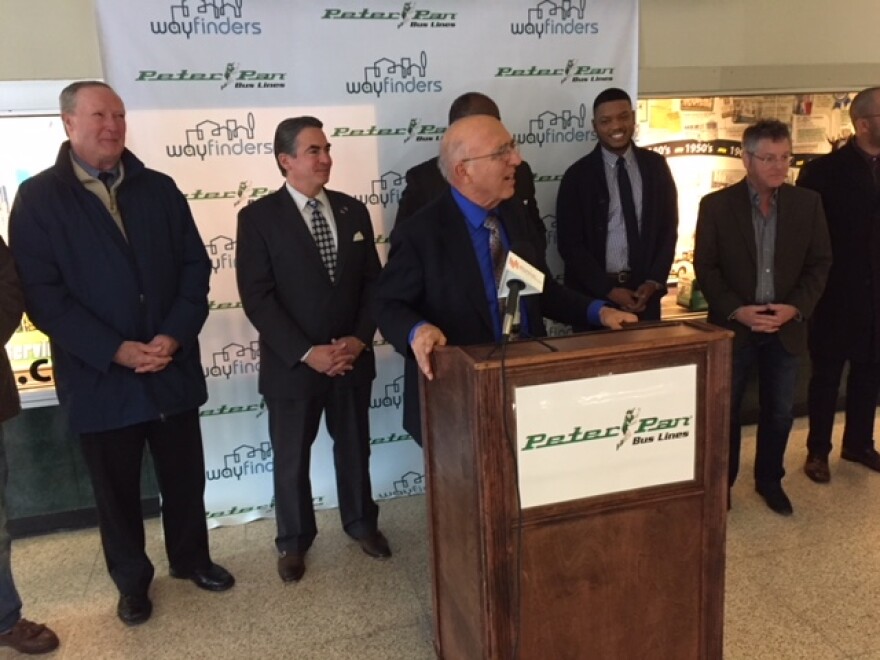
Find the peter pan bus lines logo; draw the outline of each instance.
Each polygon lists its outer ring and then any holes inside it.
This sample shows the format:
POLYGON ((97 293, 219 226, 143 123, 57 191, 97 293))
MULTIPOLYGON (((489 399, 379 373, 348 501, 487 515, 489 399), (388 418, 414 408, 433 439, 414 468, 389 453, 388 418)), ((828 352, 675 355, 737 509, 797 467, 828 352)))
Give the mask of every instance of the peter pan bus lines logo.
POLYGON ((423 123, 420 118, 411 118, 407 126, 389 127, 379 127, 372 125, 367 128, 359 128, 344 126, 334 128, 331 138, 373 137, 377 138, 394 137, 403 137, 403 143, 407 143, 413 140, 417 142, 424 142, 439 141, 447 127, 423 123))
POLYGON ((394 171, 389 171, 380 175, 379 178, 371 181, 371 191, 367 194, 358 194, 352 195, 367 206, 380 206, 384 209, 390 204, 398 204, 400 201, 405 177, 399 173, 394 171))
POLYGON ((233 206, 237 207, 243 204, 248 204, 278 189, 265 186, 254 186, 250 180, 243 180, 239 182, 237 190, 215 191, 207 191, 199 188, 192 192, 185 193, 186 199, 190 201, 209 201, 228 200, 233 201, 233 206))
POLYGON ((153 34, 164 35, 184 36, 188 39, 203 36, 224 36, 228 35, 239 36, 257 36, 263 32, 259 21, 242 21, 244 0, 201 0, 197 4, 188 0, 179 0, 171 3, 169 8, 170 20, 158 20, 150 22, 150 29, 153 34))
POLYGON ((210 481, 222 479, 235 479, 239 481, 246 476, 263 474, 273 472, 274 467, 273 458, 273 451, 269 441, 263 441, 257 446, 242 444, 229 453, 223 456, 223 466, 205 470, 206 478, 210 481))
POLYGON ((526 442, 521 451, 540 449, 596 440, 615 439, 615 447, 617 451, 626 446, 634 446, 689 437, 692 431, 692 416, 668 418, 649 417, 641 418, 640 408, 631 408, 626 411, 620 425, 584 430, 578 425, 568 434, 554 435, 540 433, 527 436, 526 442))
POLYGON ((286 72, 267 72, 244 68, 237 62, 228 62, 223 71, 191 71, 185 68, 175 72, 162 72, 155 70, 140 70, 134 82, 161 83, 217 83, 222 91, 228 88, 239 89, 282 89, 286 87, 286 72))
POLYGON ((587 107, 582 103, 575 111, 568 109, 557 111, 546 110, 529 120, 528 132, 514 132, 513 136, 519 144, 535 144, 539 147, 563 143, 581 143, 595 139, 595 132, 587 127, 587 107))
POLYGON ((250 111, 241 123, 238 118, 230 117, 217 121, 210 119, 204 119, 184 131, 184 143, 166 145, 166 154, 172 158, 198 158, 202 161, 209 157, 213 157, 272 154, 273 150, 272 142, 262 142, 255 140, 255 117, 250 111))
POLYGON ((396 22, 397 29, 405 27, 416 29, 425 28, 455 28, 457 13, 451 12, 442 12, 431 9, 416 8, 416 2, 404 2, 400 11, 376 11, 366 8, 359 11, 347 11, 335 8, 325 9, 321 19, 344 20, 390 21, 396 22))
POLYGON ((597 34, 599 30, 599 22, 585 22, 585 0, 580 0, 576 3, 572 0, 543 0, 528 10, 528 18, 526 22, 511 22, 510 27, 512 35, 534 35, 540 39, 545 34, 549 36, 564 35, 584 35, 597 34))
POLYGON ((382 57, 363 67, 363 81, 358 80, 345 82, 346 91, 350 94, 374 94, 379 98, 383 94, 433 93, 442 91, 442 81, 427 79, 427 56, 425 51, 421 51, 417 62, 407 56, 401 57, 399 61, 386 57, 382 57))
POLYGON ((598 67, 590 65, 580 65, 576 59, 568 59, 563 67, 545 68, 534 65, 528 68, 498 67, 495 77, 501 78, 540 77, 555 77, 560 78, 560 83, 570 82, 575 83, 602 82, 610 82, 614 80, 614 67, 598 67))
POLYGON ((205 378, 223 378, 227 380, 233 376, 259 373, 259 360, 260 354, 258 341, 254 340, 245 345, 239 344, 234 342, 226 345, 219 350, 211 354, 210 364, 203 367, 205 378))

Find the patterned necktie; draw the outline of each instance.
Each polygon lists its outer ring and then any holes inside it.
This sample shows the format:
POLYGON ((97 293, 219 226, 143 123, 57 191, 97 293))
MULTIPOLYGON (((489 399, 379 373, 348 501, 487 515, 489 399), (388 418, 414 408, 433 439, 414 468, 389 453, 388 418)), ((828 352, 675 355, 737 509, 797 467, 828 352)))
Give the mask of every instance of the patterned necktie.
POLYGON ((630 269, 634 269, 640 264, 640 239, 637 214, 634 201, 631 183, 626 166, 626 161, 624 157, 619 157, 616 166, 620 200, 624 218, 628 249, 628 264, 630 269))
POLYGON ((335 281, 335 274, 337 259, 336 250, 332 233, 327 220, 321 212, 319 208, 320 202, 315 199, 309 199, 307 205, 312 209, 312 233, 320 254, 323 263, 327 270, 330 277, 331 281, 335 281))
POLYGON ((500 284, 502 272, 505 264, 506 255, 501 235, 501 225, 498 216, 494 213, 489 213, 484 221, 483 226, 489 230, 489 247, 496 289, 500 284))

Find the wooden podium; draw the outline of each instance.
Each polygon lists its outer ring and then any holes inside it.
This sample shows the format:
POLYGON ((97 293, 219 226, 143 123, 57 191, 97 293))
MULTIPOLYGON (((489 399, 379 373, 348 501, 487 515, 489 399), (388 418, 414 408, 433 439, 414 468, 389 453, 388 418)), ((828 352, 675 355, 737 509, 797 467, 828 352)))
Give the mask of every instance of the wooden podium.
POLYGON ((621 331, 575 335, 546 340, 555 353, 533 340, 508 344, 504 360, 488 346, 442 348, 435 353, 435 380, 420 383, 425 444, 433 598, 435 646, 438 656, 447 660, 513 659, 534 660, 587 659, 721 659, 722 647, 731 333, 696 320, 635 326, 621 331), (564 420, 573 415, 579 420, 573 431, 564 420), (600 420, 607 410, 613 422, 600 420))

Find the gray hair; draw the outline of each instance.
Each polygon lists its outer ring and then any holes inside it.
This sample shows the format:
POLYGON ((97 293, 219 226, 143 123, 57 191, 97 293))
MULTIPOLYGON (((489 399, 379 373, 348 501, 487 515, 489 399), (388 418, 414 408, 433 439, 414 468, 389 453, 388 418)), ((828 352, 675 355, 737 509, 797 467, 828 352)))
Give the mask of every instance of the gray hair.
POLYGON ((65 87, 61 92, 59 96, 60 113, 65 114, 69 114, 74 112, 76 108, 77 94, 82 89, 98 87, 114 91, 109 85, 101 81, 93 80, 85 80, 72 83, 65 87))
POLYGON ((287 174, 283 167, 282 167, 278 158, 281 153, 295 156, 297 146, 296 142, 299 134, 306 128, 315 128, 319 129, 323 128, 323 123, 315 117, 309 116, 301 116, 283 120, 277 127, 275 132, 273 149, 277 164, 283 176, 287 174))
POLYGON ((747 127, 743 133, 742 142, 743 150, 753 154, 759 141, 763 139, 768 139, 774 142, 784 141, 791 142, 791 136, 788 126, 784 123, 775 119, 765 119, 757 122, 747 127))

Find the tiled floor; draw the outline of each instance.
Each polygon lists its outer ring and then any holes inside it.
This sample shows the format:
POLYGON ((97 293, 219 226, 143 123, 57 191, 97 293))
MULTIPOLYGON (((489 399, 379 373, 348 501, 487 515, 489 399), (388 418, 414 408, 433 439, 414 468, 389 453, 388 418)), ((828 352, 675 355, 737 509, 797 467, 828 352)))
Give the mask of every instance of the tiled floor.
MULTIPOLYGON (((272 520, 211 531, 214 558, 235 573, 239 583, 230 593, 210 594, 168 577, 158 521, 147 522, 149 552, 158 566, 152 593, 155 608, 153 618, 143 626, 128 629, 115 618, 116 594, 103 563, 95 530, 61 533, 14 542, 14 573, 25 603, 25 616, 51 624, 63 641, 54 658, 142 658, 146 659, 253 658, 415 660, 433 658, 423 497, 414 497, 382 503, 382 525, 396 553, 387 563, 369 559, 340 531, 336 511, 319 512, 320 535, 308 558, 308 570, 303 583, 285 586, 276 578, 272 520)), ((797 421, 787 458, 788 475, 785 484, 797 511, 792 518, 781 518, 765 508, 746 477, 735 486, 728 536, 725 655, 728 660, 841 659, 880 659, 880 515, 880 477, 857 465, 832 460, 832 484, 817 486, 803 476, 805 422, 797 421)), ((744 441, 743 474, 749 476, 752 464, 754 427, 749 428, 744 441)), ((10 651, 0 650, 0 658, 13 657, 10 651)))

